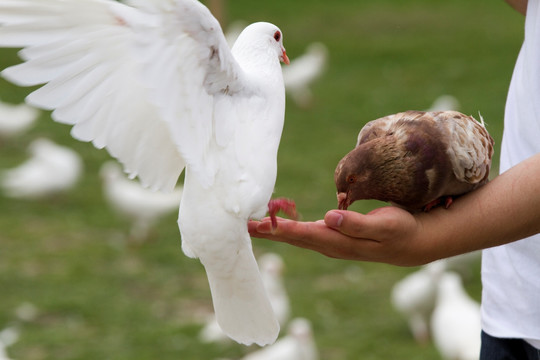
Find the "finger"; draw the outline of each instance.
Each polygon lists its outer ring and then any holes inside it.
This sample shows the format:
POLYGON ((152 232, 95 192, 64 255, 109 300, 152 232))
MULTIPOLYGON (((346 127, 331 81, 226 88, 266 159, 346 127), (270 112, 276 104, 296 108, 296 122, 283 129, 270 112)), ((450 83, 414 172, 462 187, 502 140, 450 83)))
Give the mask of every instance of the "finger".
POLYGON ((341 233, 327 226, 323 221, 309 222, 300 222, 284 219, 278 222, 278 227, 272 231, 272 226, 270 222, 263 222, 257 223, 255 231, 250 233, 252 236, 265 238, 270 240, 287 243, 299 247, 319 252, 327 256, 335 258, 363 260, 369 259, 369 254, 373 252, 377 243, 370 240, 362 239, 355 239, 341 233))
POLYGON ((325 216, 325 221, 326 225, 342 233, 352 237, 376 240, 383 240, 389 236, 394 236, 399 230, 400 225, 403 221, 402 214, 404 210, 393 207, 384 207, 375 210, 367 214, 363 214, 352 211, 338 210, 329 211, 325 216))

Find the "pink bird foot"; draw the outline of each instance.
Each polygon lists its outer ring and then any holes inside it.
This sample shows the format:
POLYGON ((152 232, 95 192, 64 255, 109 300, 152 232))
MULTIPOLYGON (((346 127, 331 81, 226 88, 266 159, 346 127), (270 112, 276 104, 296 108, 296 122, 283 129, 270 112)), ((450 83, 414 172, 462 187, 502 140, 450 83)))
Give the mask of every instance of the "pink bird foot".
POLYGON ((443 198, 444 200, 444 205, 447 210, 452 204, 453 202, 453 197, 451 196, 445 196, 447 197, 442 197, 434 200, 424 206, 424 212, 428 212, 433 208, 439 205, 443 202, 443 198))
POLYGON ((289 199, 283 198, 279 198, 277 199, 271 199, 268 204, 268 210, 272 225, 272 230, 275 230, 277 227, 277 223, 276 214, 281 210, 288 216, 292 219, 296 220, 298 216, 296 209, 295 201, 289 199))

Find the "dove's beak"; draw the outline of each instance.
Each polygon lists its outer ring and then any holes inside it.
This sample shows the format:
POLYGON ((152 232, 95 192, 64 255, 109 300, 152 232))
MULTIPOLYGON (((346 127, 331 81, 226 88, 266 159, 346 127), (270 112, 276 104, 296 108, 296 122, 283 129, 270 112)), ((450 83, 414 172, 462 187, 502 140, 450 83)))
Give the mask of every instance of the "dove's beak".
POLYGON ((350 204, 349 197, 348 199, 348 194, 343 192, 341 192, 337 194, 338 204, 338 209, 341 210, 347 210, 347 209, 350 204))
POLYGON ((286 50, 284 49, 282 49, 282 56, 280 58, 281 61, 287 65, 291 64, 290 63, 290 61, 286 53, 286 50))

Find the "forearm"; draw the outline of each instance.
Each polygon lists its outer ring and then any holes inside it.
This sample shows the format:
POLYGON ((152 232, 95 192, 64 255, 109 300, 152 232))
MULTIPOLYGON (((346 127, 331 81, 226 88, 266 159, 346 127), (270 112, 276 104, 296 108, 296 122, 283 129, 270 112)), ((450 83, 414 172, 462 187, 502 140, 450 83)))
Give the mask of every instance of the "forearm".
POLYGON ((422 236, 430 260, 466 252, 495 246, 521 239, 540 232, 540 154, 537 154, 499 176, 483 187, 457 200, 449 210, 441 209, 418 216, 419 224, 423 229, 422 236))
POLYGON ((527 4, 527 0, 506 0, 506 2, 519 12, 524 15, 526 14, 527 4))

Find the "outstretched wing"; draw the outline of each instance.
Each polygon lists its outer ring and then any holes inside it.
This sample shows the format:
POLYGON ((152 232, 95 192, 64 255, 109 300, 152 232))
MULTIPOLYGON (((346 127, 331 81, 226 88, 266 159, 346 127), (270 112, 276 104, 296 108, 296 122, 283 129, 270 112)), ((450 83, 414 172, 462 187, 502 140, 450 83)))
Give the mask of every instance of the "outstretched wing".
POLYGON ((186 164, 192 165, 204 186, 213 182, 214 168, 206 165, 204 160, 212 134, 213 95, 225 89, 231 93, 240 89, 242 72, 232 55, 217 21, 204 6, 195 0, 173 0, 133 1, 130 6, 111 0, 1 0, 0 5, 0 47, 22 47, 20 55, 24 62, 3 71, 2 76, 21 86, 47 84, 29 95, 27 100, 30 104, 54 111, 52 115, 56 121, 73 125, 72 136, 83 141, 92 141, 97 148, 104 147, 124 164, 125 170, 152 188, 172 189, 186 164))

